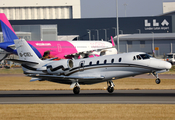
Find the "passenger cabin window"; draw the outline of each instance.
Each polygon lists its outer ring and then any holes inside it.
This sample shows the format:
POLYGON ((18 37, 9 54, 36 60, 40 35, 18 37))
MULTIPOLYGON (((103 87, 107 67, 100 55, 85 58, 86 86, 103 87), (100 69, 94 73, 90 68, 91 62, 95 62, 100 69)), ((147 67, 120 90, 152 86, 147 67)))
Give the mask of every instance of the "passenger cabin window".
POLYGON ((80 67, 83 67, 84 65, 84 63, 82 63, 81 62, 80 67))
POLYGON ((136 57, 134 55, 133 60, 136 60, 136 57))
POLYGON ((111 63, 114 63, 114 59, 113 60, 112 58, 111 63))
POLYGON ((137 57, 137 60, 141 60, 141 58, 138 54, 136 57, 137 57))
POLYGON ((97 61, 97 66, 99 63, 99 61, 97 61))
POLYGON ((90 62, 89 64, 91 67, 92 63, 92 62, 90 62))
POLYGON ((104 60, 104 64, 108 63, 107 62, 107 60, 104 60))
POLYGON ((119 58, 119 62, 121 62, 122 58, 119 58))

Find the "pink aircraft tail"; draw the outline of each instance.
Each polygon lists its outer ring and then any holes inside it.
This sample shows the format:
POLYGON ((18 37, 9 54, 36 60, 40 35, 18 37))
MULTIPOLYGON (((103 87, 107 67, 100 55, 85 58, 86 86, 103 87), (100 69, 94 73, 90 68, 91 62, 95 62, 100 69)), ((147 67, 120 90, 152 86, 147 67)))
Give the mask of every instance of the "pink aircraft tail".
POLYGON ((0 19, 2 31, 3 32, 4 42, 13 42, 14 39, 18 39, 18 38, 15 33, 13 29, 6 16, 4 13, 0 13, 0 19))

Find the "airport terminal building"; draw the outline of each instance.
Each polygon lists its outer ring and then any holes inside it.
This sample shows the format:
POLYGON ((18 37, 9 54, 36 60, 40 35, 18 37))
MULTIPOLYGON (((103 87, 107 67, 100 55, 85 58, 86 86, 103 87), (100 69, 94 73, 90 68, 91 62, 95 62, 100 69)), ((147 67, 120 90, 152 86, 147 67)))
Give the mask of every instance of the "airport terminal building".
MULTIPOLYGON (((13 1, 9 2, 9 0, 3 0, 0 3, 0 13, 5 13, 10 22, 19 38, 24 38, 27 40, 82 40, 101 40, 110 41, 110 36, 113 36, 117 45, 116 26, 116 18, 81 18, 82 13, 81 8, 83 6, 83 2, 80 0, 62 0, 50 2, 49 3, 45 0, 39 1, 40 0, 33 1, 33 0, 25 2, 25 3, 21 0, 17 0, 18 2, 13 1)), ((175 2, 170 4, 164 3, 164 14, 157 16, 135 17, 125 17, 119 18, 119 44, 121 53, 125 52, 140 51, 150 53, 154 52, 158 56, 160 56, 171 52, 175 52, 175 12, 174 7, 170 7, 175 5, 175 2), (167 10, 168 6, 171 8, 170 11, 167 10)), ((0 42, 3 42, 2 32, 0 34, 0 42)))

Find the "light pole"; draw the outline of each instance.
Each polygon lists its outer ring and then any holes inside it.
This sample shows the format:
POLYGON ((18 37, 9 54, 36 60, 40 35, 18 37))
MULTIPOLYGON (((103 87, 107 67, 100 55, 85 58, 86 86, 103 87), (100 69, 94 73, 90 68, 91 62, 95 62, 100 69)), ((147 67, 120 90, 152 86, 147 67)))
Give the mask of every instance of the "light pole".
POLYGON ((120 52, 119 45, 119 30, 118 17, 118 0, 116 0, 116 21, 117 35, 117 44, 118 54, 120 52))
POLYGON ((139 33, 140 35, 141 31, 140 29, 136 29, 140 32, 139 33))
POLYGON ((123 34, 123 30, 118 30, 122 33, 120 34, 123 34))
POLYGON ((126 3, 124 4, 125 10, 125 18, 126 16, 126 10, 127 4, 126 3))
POLYGON ((91 40, 91 30, 87 29, 89 32, 88 31, 89 36, 89 40, 91 40))
POLYGON ((96 29, 97 33, 97 40, 99 40, 99 31, 100 30, 96 29))
POLYGON ((154 32, 152 32, 152 45, 153 57, 154 55, 154 32))
POLYGON ((115 35, 117 35, 117 28, 115 27, 113 27, 111 28, 115 30, 115 35))
POLYGON ((103 29, 105 32, 105 41, 107 41, 107 29, 103 29))

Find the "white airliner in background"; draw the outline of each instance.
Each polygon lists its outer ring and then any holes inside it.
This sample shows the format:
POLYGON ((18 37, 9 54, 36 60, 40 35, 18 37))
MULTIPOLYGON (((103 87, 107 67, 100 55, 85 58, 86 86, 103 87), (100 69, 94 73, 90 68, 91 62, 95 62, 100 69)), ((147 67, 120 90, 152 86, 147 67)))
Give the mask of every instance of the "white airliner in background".
POLYGON ((22 39, 17 39, 19 40, 13 40, 15 41, 15 45, 17 49, 19 60, 11 59, 9 60, 16 62, 21 63, 24 72, 27 76, 32 77, 31 81, 44 81, 44 80, 58 83, 69 84, 71 88, 75 88, 73 90, 74 94, 79 94, 80 90, 80 84, 84 85, 87 84, 93 84, 103 82, 107 82, 108 87, 107 89, 109 93, 113 93, 115 84, 111 81, 121 78, 147 73, 153 73, 154 76, 155 74, 156 79, 156 83, 160 84, 160 80, 158 77, 157 73, 160 72, 164 72, 169 70, 172 66, 169 62, 164 61, 151 57, 147 54, 143 52, 134 52, 121 54, 109 55, 97 57, 88 58, 80 59, 63 59, 58 61, 46 60, 40 60, 38 57, 26 41, 22 39))
MULTIPOLYGON (((62 59, 73 58, 75 59, 80 58, 89 57, 93 57, 92 54, 94 54, 97 56, 113 54, 117 54, 117 50, 115 47, 114 41, 113 40, 111 36, 111 38, 112 44, 106 41, 55 41, 27 41, 39 58, 43 58, 45 59, 49 57, 57 57, 62 59)), ((4 13, 0 13, 0 21, 3 34, 4 42, 0 43, 0 49, 6 50, 2 52, 0 50, 0 61, 4 59, 10 54, 16 54, 17 56, 17 53, 16 49, 14 45, 14 41, 15 39, 19 39, 16 34, 7 18, 4 13)))

